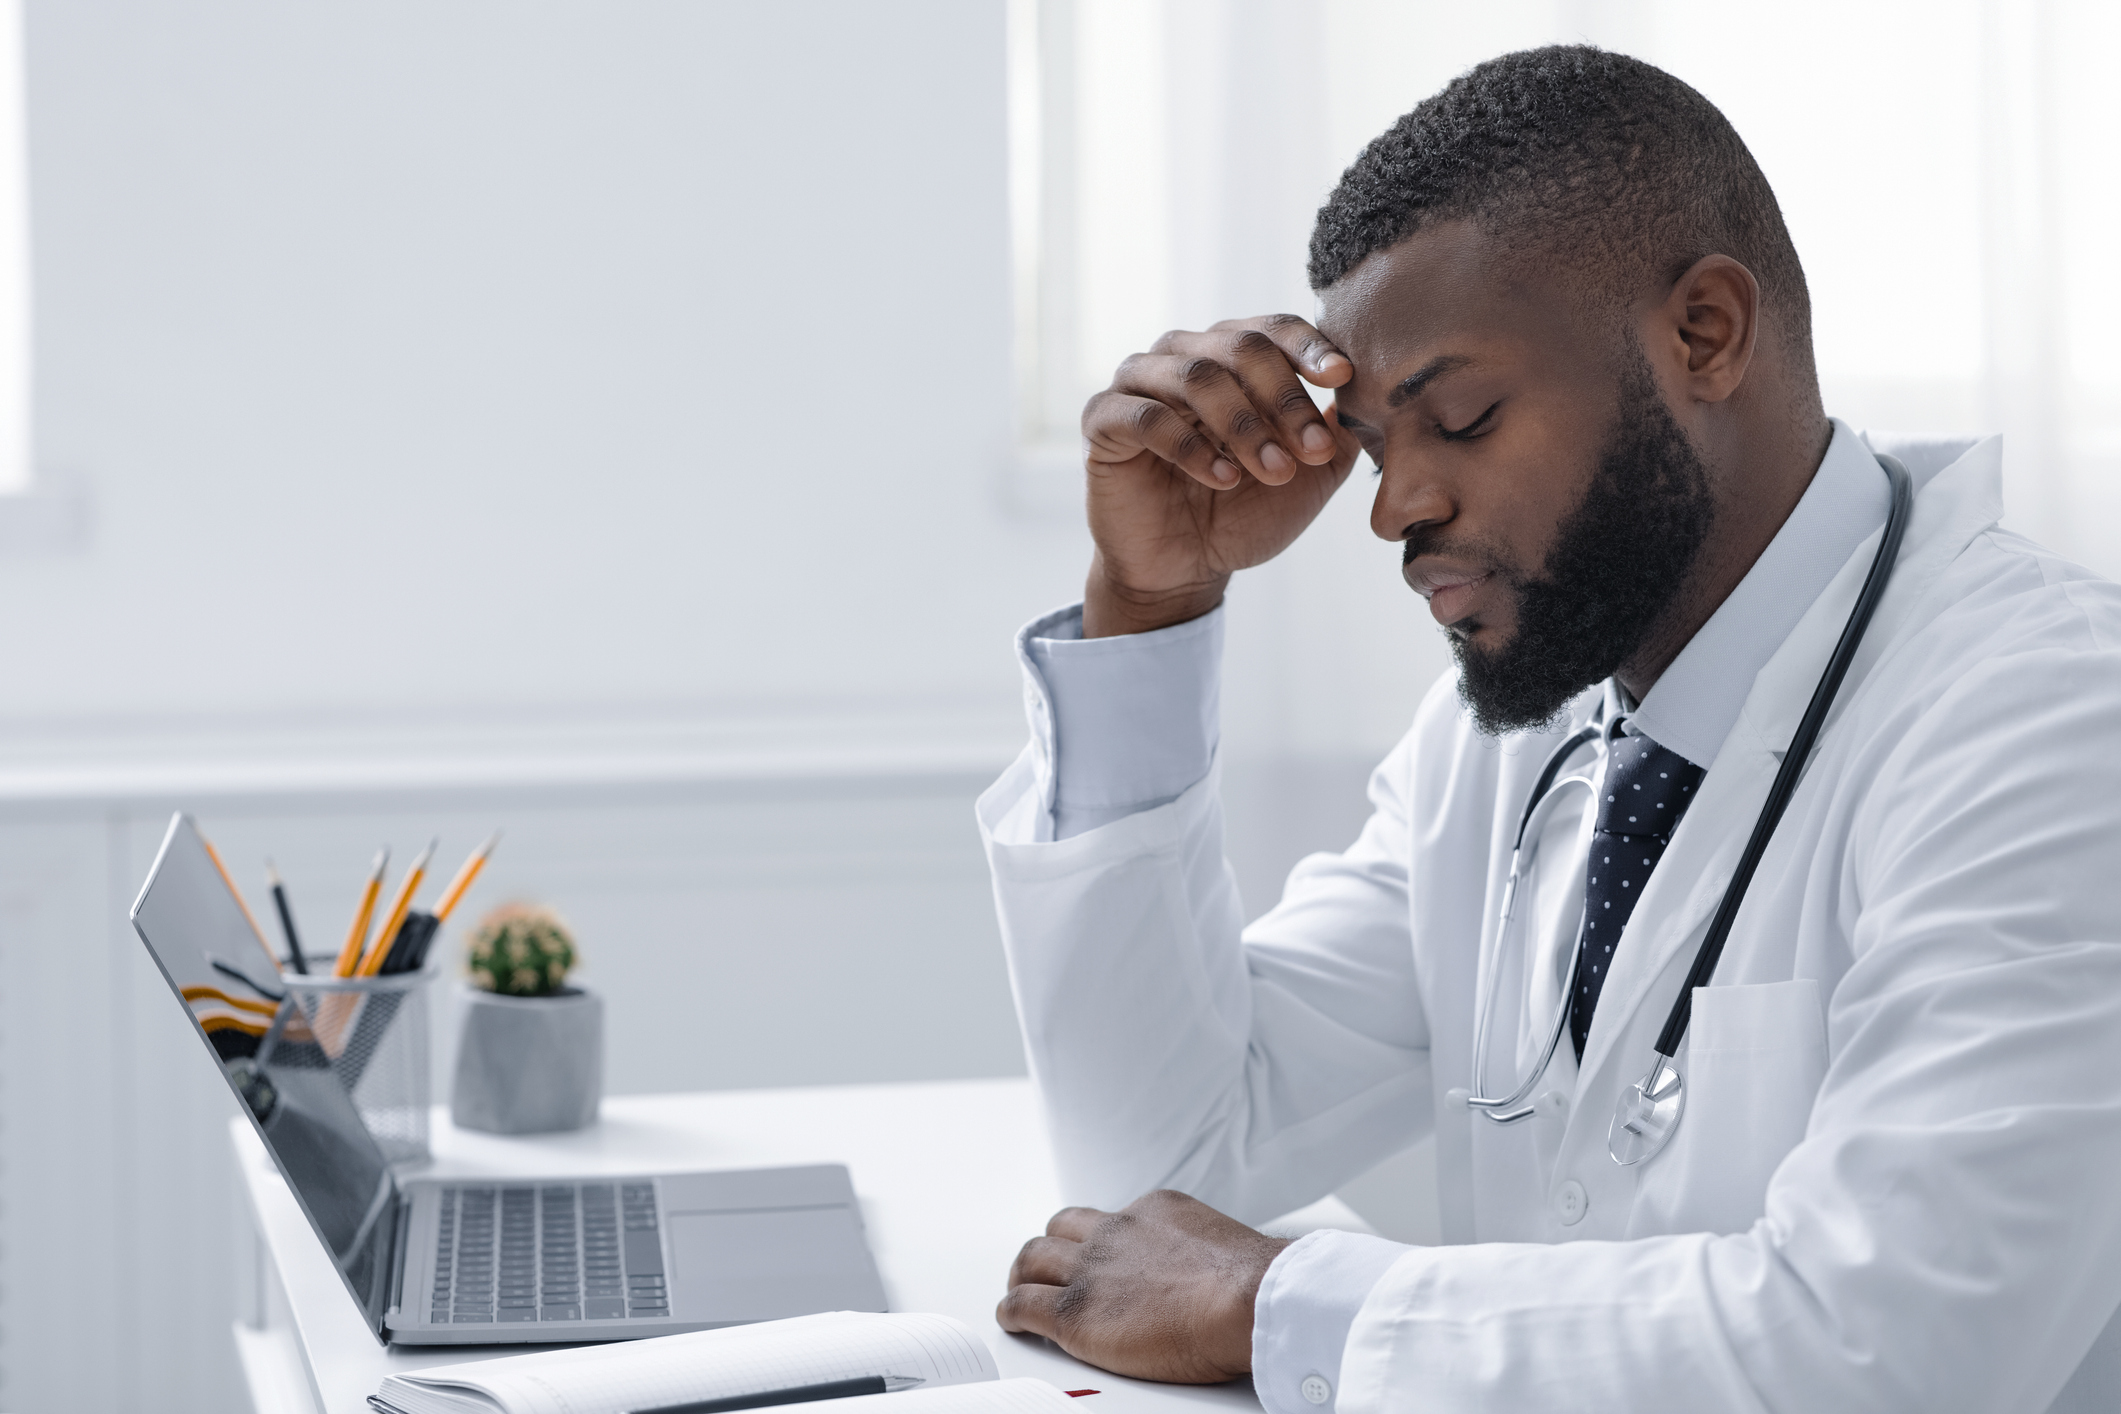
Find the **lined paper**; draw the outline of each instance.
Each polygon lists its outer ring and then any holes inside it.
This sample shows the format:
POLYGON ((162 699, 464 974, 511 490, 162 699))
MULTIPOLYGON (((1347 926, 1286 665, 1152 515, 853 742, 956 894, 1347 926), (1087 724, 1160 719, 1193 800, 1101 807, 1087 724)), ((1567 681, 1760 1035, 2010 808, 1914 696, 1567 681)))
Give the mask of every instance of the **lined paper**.
MULTIPOLYGON (((970 1329, 950 1317, 930 1314, 838 1312, 764 1323, 439 1367, 387 1378, 378 1395, 409 1414, 453 1414, 457 1411, 500 1410, 510 1414, 613 1414, 875 1375, 915 1377, 925 1382, 919 1389, 874 1398, 902 1399, 945 1393, 944 1387, 998 1381, 991 1354, 970 1329)), ((1037 1396, 1012 1392, 1007 1403, 944 1405, 937 1409, 1005 1408, 1030 1410, 1041 1406, 1013 1402, 1037 1396)), ((917 1407, 893 1403, 899 1414, 917 1414, 917 1407)))

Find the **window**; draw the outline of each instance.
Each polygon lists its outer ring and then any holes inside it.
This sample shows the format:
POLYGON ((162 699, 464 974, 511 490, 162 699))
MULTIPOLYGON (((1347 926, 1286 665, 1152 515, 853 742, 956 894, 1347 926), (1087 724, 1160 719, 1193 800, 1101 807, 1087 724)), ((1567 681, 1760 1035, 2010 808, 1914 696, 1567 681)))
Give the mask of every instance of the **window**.
POLYGON ((1072 499, 1080 455, 1079 419, 1085 400, 1108 383, 1116 363, 1167 327, 1169 238, 1167 230, 1161 6, 1128 0, 1012 0, 1010 21, 1011 189, 1020 442, 1033 479, 1044 484, 1060 478, 1072 499))

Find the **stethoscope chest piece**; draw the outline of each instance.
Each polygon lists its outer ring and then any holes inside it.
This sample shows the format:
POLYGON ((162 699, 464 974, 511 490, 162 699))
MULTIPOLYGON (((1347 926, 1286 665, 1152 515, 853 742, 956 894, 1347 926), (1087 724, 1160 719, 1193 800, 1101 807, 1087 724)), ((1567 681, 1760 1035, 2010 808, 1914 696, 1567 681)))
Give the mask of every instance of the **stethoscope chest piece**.
POLYGON ((1626 1167, 1637 1165, 1662 1151, 1678 1125, 1684 1106, 1684 1086, 1682 1078, 1670 1060, 1661 1056, 1651 1071, 1622 1094, 1609 1129, 1609 1152, 1616 1163, 1626 1167))

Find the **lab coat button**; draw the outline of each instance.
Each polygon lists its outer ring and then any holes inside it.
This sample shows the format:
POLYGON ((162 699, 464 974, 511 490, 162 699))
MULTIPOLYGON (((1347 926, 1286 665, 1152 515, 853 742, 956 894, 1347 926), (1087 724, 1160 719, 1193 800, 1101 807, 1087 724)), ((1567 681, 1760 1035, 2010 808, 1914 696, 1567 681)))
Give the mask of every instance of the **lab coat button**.
POLYGON ((1573 1226, 1582 1220, 1588 1209, 1588 1197, 1582 1184, 1570 1179, 1559 1188, 1556 1198, 1556 1210, 1562 1225, 1573 1226))
POLYGON ((1551 1090, 1541 1095, 1536 1102, 1536 1112, 1543 1117, 1550 1119, 1560 1119, 1566 1116, 1569 1103, 1568 1097, 1559 1090, 1551 1090))
POLYGON ((1307 1376, 1301 1383, 1300 1390, 1305 1400, 1312 1405, 1324 1405, 1332 1396, 1332 1385, 1321 1375, 1314 1373, 1307 1376))

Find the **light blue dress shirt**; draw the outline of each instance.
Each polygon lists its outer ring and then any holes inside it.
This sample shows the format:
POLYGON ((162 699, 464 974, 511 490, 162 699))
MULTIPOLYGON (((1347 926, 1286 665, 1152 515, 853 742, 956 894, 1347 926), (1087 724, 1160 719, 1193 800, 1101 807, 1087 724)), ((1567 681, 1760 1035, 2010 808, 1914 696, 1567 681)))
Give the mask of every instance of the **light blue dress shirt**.
MULTIPOLYGON (((1082 639, 1080 604, 1035 619, 1017 637, 1047 812, 1040 836, 1060 841, 1172 801, 1207 774, 1219 745, 1219 694, 1225 610, 1152 633, 1091 640, 1082 639)), ((1801 500, 1744 578, 1674 660, 1631 715, 1630 727, 1707 769, 1712 766, 1759 672, 1860 543, 1887 518, 1889 485, 1861 436, 1837 419, 1826 455, 1801 500)), ((1273 1263, 1257 1295, 1253 1341, 1254 1385, 1269 1414, 1306 1414, 1332 1408, 1345 1340, 1365 1297, 1406 1247, 1373 1235, 1316 1232, 1291 1245, 1273 1263)))

